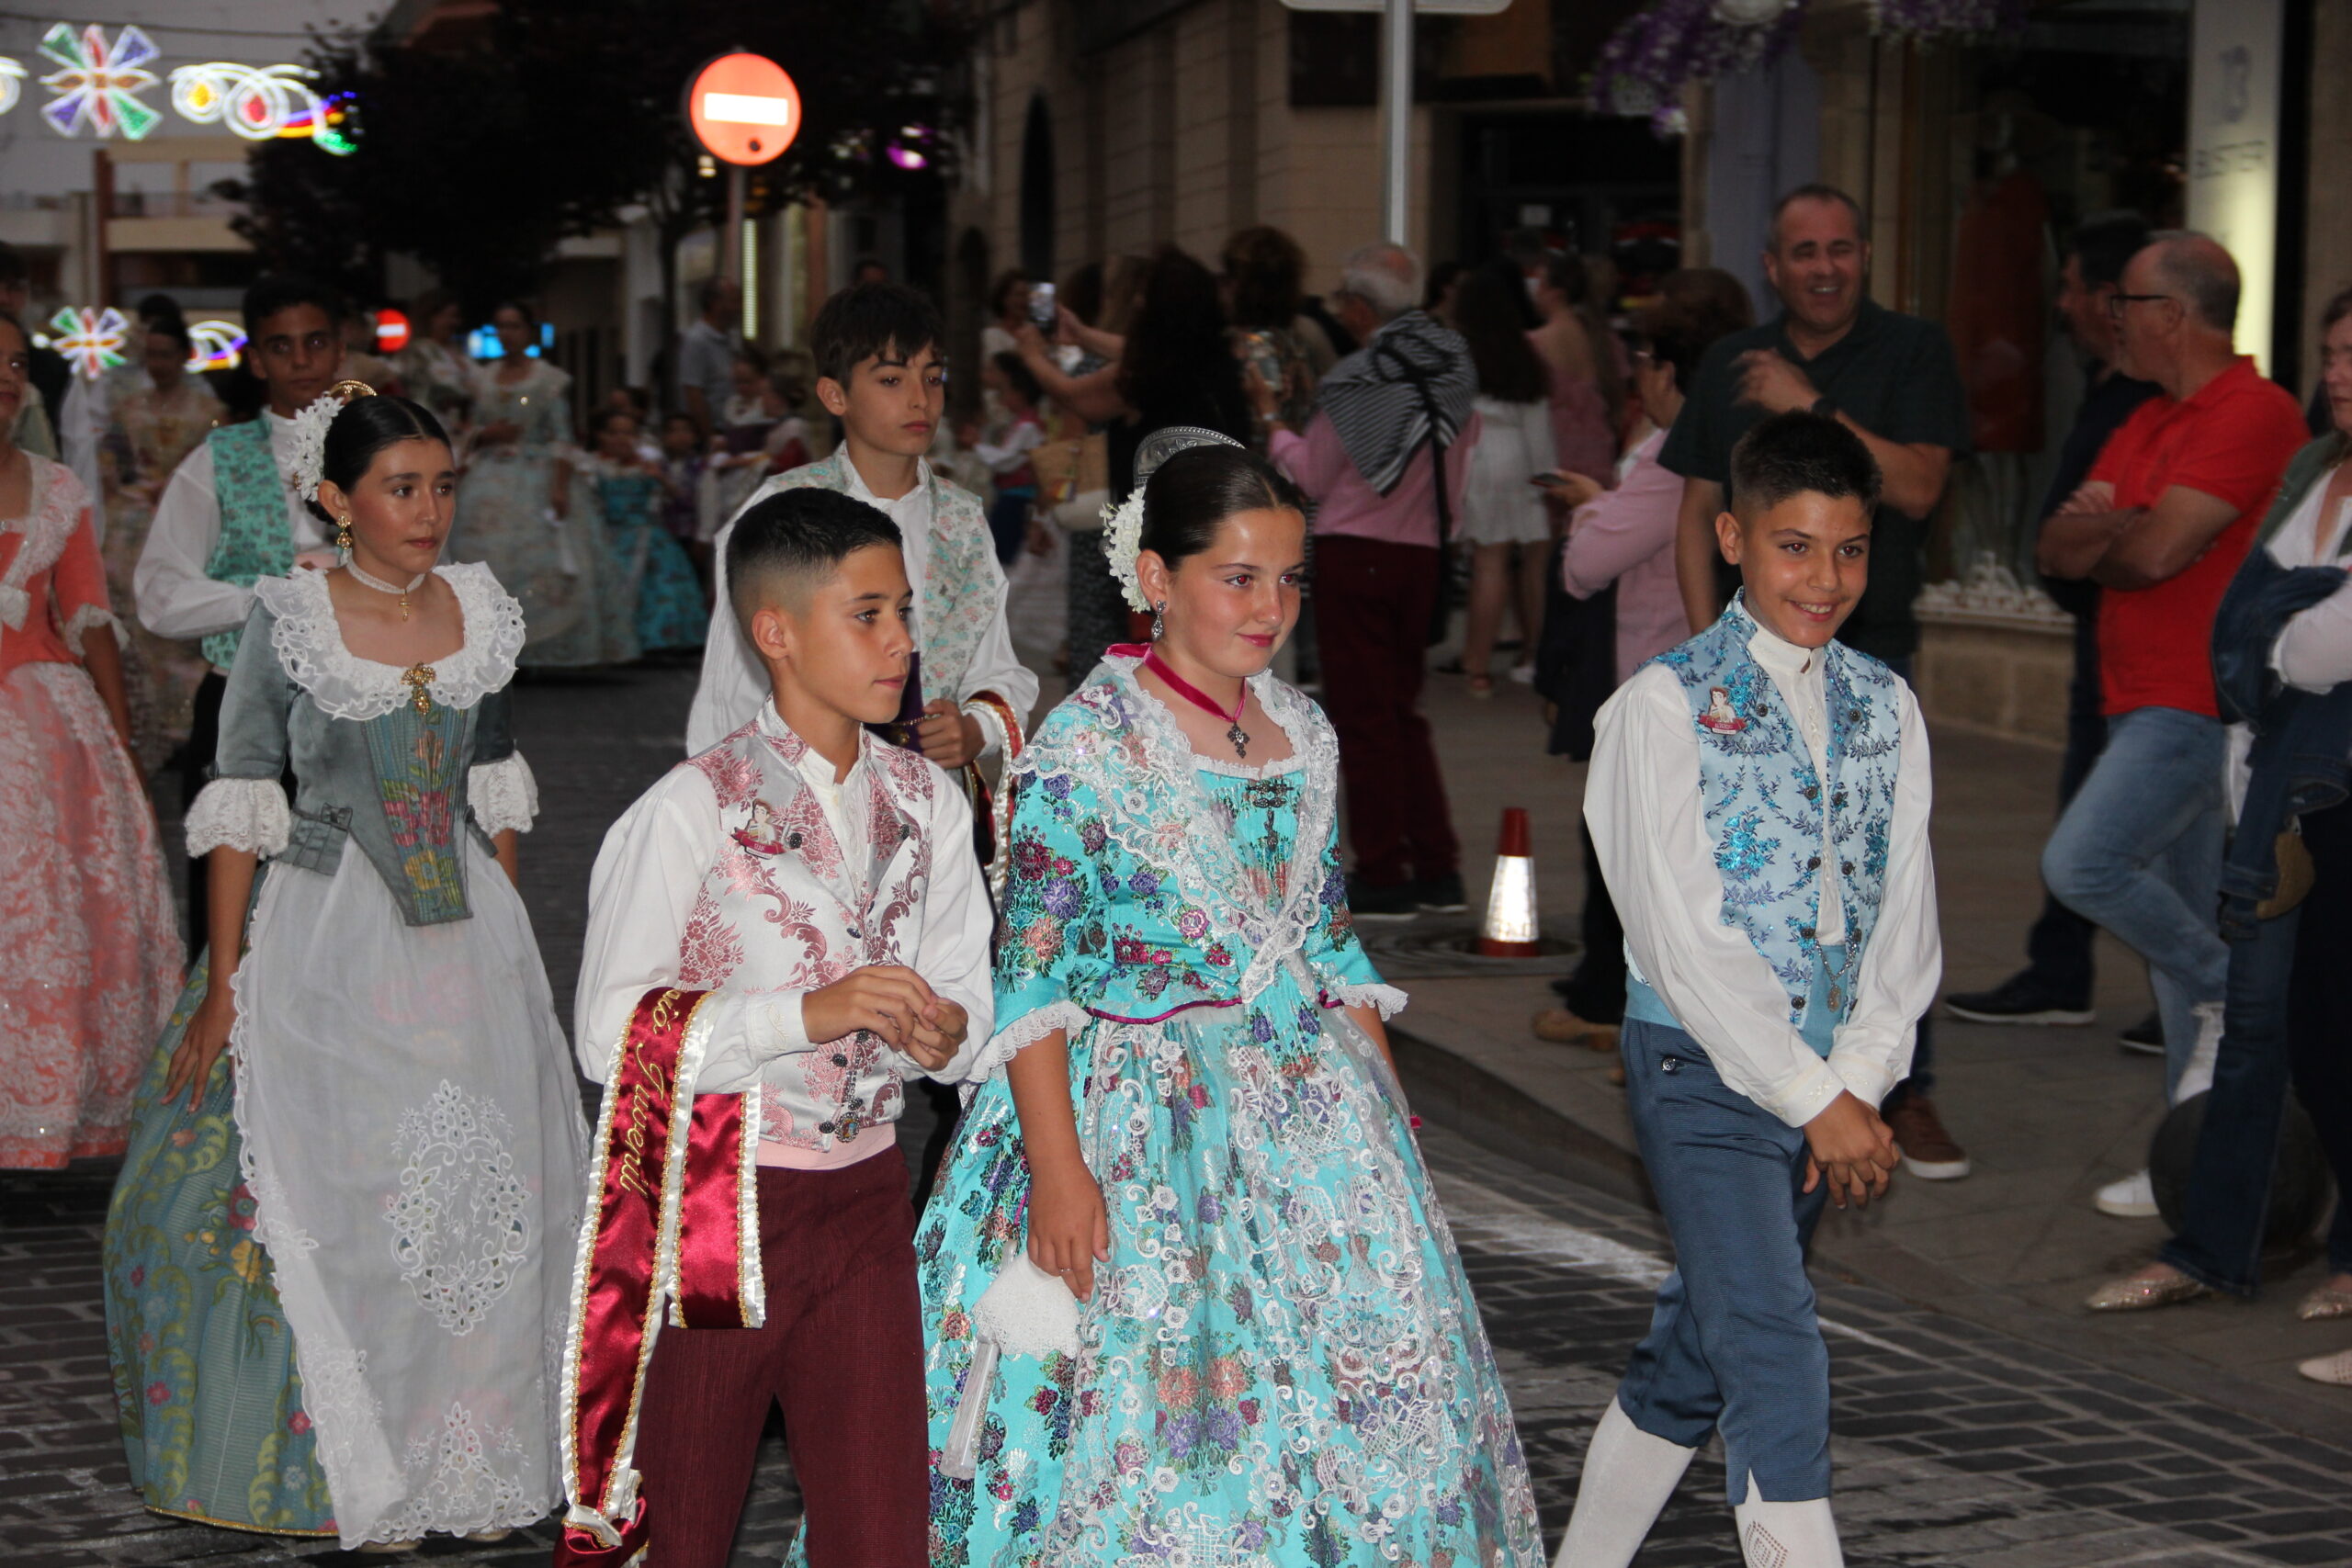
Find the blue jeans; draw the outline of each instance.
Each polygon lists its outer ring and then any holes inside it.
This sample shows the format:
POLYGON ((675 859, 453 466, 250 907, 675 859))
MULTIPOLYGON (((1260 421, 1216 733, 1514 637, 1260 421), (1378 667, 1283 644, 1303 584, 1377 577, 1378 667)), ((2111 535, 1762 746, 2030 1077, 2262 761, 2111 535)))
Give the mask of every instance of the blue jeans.
POLYGON ((1829 1366, 1804 1256, 1826 1200, 1826 1185, 1802 1193, 1808 1148, 1803 1134, 1724 1083, 1700 1047, 1680 1029, 1630 1018, 1621 1034, 1629 1109, 1641 1155, 1674 1243, 1678 1267, 1658 1289, 1650 1330, 1634 1352, 1617 1394, 1618 1404, 1638 1428, 1682 1447, 1696 1448, 1719 1428, 1725 1444, 1728 1503, 1745 1502, 1750 1475, 1765 1501, 1795 1503, 1829 1495, 1829 1366))
POLYGON ((2060 819, 2042 853, 2041 871, 2049 890, 2071 908, 2110 931, 2147 961, 2165 1034, 2167 1089, 2177 1083, 2197 1038, 2196 1005, 2223 1000, 2229 955, 2218 931, 2217 913, 2223 841, 2225 733, 2219 719, 2174 708, 2146 707, 2109 717, 2107 747, 2060 819))

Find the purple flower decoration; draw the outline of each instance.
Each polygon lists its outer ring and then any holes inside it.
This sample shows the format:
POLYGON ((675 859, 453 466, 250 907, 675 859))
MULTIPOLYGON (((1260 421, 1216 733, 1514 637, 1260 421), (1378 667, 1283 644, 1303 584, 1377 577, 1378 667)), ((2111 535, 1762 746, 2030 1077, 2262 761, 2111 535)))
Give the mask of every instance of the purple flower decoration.
POLYGON ((1180 1461, 1185 1460, 1198 1444, 1202 1435, 1202 1423, 1198 1416, 1189 1413, 1170 1417, 1162 1438, 1172 1457, 1180 1461))
POLYGON ((1238 1449, 1241 1440, 1243 1426, 1240 1416, 1235 1410, 1225 1408, 1211 1408, 1202 1413, 1199 1421, 1201 1441, 1216 1448, 1229 1451, 1238 1449))
POLYGON ((1160 880, 1148 869, 1136 872, 1128 880, 1128 886, 1137 896, 1148 897, 1155 894, 1160 886, 1160 880))
POLYGON ((1044 908, 1057 919, 1068 919, 1076 915, 1084 905, 1084 895, 1075 881, 1067 877, 1057 877, 1047 883, 1043 890, 1041 900, 1044 908))

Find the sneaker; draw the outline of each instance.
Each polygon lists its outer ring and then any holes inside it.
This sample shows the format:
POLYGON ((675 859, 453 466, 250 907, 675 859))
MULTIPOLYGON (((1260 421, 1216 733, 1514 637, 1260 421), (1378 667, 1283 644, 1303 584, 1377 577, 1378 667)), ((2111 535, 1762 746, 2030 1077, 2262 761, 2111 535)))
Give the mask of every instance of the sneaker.
POLYGON ((1419 910, 1415 884, 1408 882, 1384 886, 1373 886, 1364 883, 1358 874, 1347 878, 1348 903, 1351 913, 1357 921, 1411 920, 1419 910))
POLYGON ((2161 1017, 2153 1011, 2137 1023, 2120 1032, 2119 1043, 2126 1053, 2159 1056, 2165 1054, 2161 1017))
POLYGON ((1974 1022, 1996 1024, 2081 1026, 2094 1022, 2095 1012, 2087 997, 2060 990, 2030 967, 1987 990, 1948 995, 1943 1000, 1947 1010, 1956 1017, 1974 1022))
POLYGON ((2143 1170, 2098 1189, 2094 1203, 2098 1212, 2114 1217, 2132 1218, 2152 1218, 2160 1214, 2149 1172, 2143 1170))
POLYGON ((1421 880, 1410 885, 1416 908, 1422 912, 1452 914, 1466 912, 1467 905, 1463 880, 1458 873, 1421 880))
POLYGON ((1537 673, 1535 664, 1529 662, 1513 665, 1509 671, 1509 678, 1515 683, 1532 685, 1537 673))
POLYGON ((1967 1177, 1973 1168, 1969 1157, 1942 1124, 1930 1099, 1916 1092, 1905 1094, 1885 1116, 1901 1154, 1903 1168, 1909 1175, 1923 1180, 1952 1180, 1967 1177))
POLYGON ((2224 1024, 2224 1004, 2217 1001, 2194 1004, 2193 1012, 2198 1023, 2198 1038, 2170 1098, 2176 1106, 2211 1089, 2224 1024))

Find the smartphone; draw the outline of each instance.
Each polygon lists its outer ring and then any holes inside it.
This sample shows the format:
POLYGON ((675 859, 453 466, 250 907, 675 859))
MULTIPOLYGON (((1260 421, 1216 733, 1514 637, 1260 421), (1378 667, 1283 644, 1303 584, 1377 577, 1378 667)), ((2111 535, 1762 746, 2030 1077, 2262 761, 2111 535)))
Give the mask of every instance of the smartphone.
POLYGON ((1042 331, 1050 333, 1058 326, 1057 286, 1049 281, 1034 284, 1031 288, 1028 307, 1030 319, 1042 331))
POLYGON ((1539 472, 1530 477, 1528 482, 1538 487, 1551 487, 1563 483, 1563 476, 1558 470, 1539 472))

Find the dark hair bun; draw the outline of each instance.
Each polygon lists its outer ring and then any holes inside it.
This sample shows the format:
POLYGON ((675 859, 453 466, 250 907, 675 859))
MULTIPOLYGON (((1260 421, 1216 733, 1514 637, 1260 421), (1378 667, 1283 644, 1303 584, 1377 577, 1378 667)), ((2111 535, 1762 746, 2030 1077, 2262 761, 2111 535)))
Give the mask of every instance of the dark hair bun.
POLYGON ((387 447, 409 439, 425 439, 450 445, 446 430, 431 411, 410 400, 364 391, 351 398, 333 420, 324 437, 321 472, 322 479, 347 492, 364 477, 378 455, 387 447))

